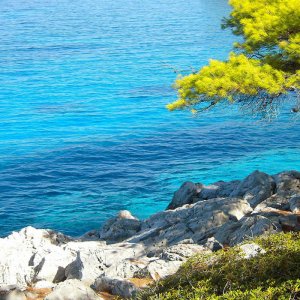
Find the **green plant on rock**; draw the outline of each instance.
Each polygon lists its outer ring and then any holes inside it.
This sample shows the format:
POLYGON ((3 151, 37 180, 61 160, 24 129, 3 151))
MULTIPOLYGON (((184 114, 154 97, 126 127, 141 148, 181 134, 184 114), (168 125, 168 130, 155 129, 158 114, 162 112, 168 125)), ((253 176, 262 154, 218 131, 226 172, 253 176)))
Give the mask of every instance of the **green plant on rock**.
POLYGON ((265 299, 300 299, 300 234, 293 233, 279 234, 256 238, 254 241, 267 251, 249 259, 245 259, 241 254, 238 246, 225 250, 221 250, 211 254, 199 254, 189 259, 179 270, 176 274, 161 281, 156 285, 143 292, 139 295, 139 299, 160 300, 183 299, 196 300, 203 299, 217 300, 265 299))

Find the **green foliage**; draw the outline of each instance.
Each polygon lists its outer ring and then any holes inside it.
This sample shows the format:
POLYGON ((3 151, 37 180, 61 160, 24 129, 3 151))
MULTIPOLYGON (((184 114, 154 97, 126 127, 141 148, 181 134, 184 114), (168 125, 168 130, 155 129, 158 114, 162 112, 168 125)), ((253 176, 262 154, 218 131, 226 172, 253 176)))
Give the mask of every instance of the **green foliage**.
POLYGON ((230 17, 224 20, 223 27, 230 28, 234 34, 242 37, 242 41, 235 43, 235 53, 231 53, 228 60, 224 62, 215 60, 211 60, 209 65, 204 67, 197 73, 178 78, 175 84, 179 96, 178 100, 166 106, 170 110, 188 108, 194 111, 209 108, 224 100, 241 103, 256 100, 260 102, 257 108, 262 111, 267 110, 278 99, 282 98, 285 94, 293 92, 299 97, 300 79, 300 11, 299 0, 230 0, 230 4, 233 8, 230 17))
POLYGON ((234 247, 226 251, 222 250, 214 253, 205 255, 201 254, 193 257, 186 262, 179 270, 176 274, 160 282, 140 295, 140 299, 158 300, 185 299, 193 300, 200 299, 222 300, 229 299, 237 300, 246 299, 300 299, 300 235, 293 233, 285 233, 256 238, 254 242, 259 243, 266 251, 265 255, 262 253, 250 259, 246 259, 241 256, 238 247, 234 247))

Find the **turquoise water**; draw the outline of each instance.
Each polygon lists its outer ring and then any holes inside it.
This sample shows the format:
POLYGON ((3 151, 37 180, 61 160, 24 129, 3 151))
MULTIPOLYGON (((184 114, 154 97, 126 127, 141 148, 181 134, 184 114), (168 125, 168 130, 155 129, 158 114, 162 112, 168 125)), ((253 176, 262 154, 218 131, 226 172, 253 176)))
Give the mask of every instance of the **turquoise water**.
POLYGON ((173 69, 187 71, 205 65, 211 56, 223 60, 231 49, 233 38, 229 32, 222 32, 219 26, 221 19, 230 12, 225 0, 184 0, 140 1, 136 0, 96 1, 84 0, 40 1, 3 0, 0 9, 0 236, 27 225, 54 228, 73 235, 78 235, 98 226, 121 209, 128 209, 141 218, 165 208, 175 190, 186 180, 209 182, 242 178, 255 169, 273 173, 286 169, 299 169, 300 163, 299 121, 292 119, 286 111, 273 123, 258 123, 248 116, 243 116, 236 107, 220 108, 195 118, 187 112, 168 113, 163 106, 177 97, 170 86, 176 77, 173 69))

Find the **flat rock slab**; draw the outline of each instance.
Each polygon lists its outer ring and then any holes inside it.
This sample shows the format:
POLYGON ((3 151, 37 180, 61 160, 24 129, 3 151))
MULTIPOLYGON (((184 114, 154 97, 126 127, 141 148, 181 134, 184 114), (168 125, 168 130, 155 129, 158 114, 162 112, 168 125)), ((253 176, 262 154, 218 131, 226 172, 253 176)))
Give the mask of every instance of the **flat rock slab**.
POLYGON ((58 284, 51 293, 47 296, 46 296, 45 300, 102 300, 105 299, 101 297, 94 292, 91 288, 87 286, 79 280, 73 279, 71 280, 67 280, 58 284))

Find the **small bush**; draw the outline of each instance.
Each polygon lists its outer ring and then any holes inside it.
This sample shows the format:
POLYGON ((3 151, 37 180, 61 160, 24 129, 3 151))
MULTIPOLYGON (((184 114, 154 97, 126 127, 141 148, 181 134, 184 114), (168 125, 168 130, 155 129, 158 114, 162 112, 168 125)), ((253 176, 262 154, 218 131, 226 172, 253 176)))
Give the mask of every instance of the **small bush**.
POLYGON ((221 250, 211 254, 199 254, 189 259, 179 270, 176 274, 161 281, 155 286, 153 286, 139 295, 139 299, 159 300, 176 299, 183 299, 198 300, 200 299, 223 300, 264 299, 300 299, 300 235, 296 233, 278 234, 260 237, 252 240, 266 250, 265 254, 262 253, 252 258, 248 259, 243 258, 238 246, 225 250, 221 250))

